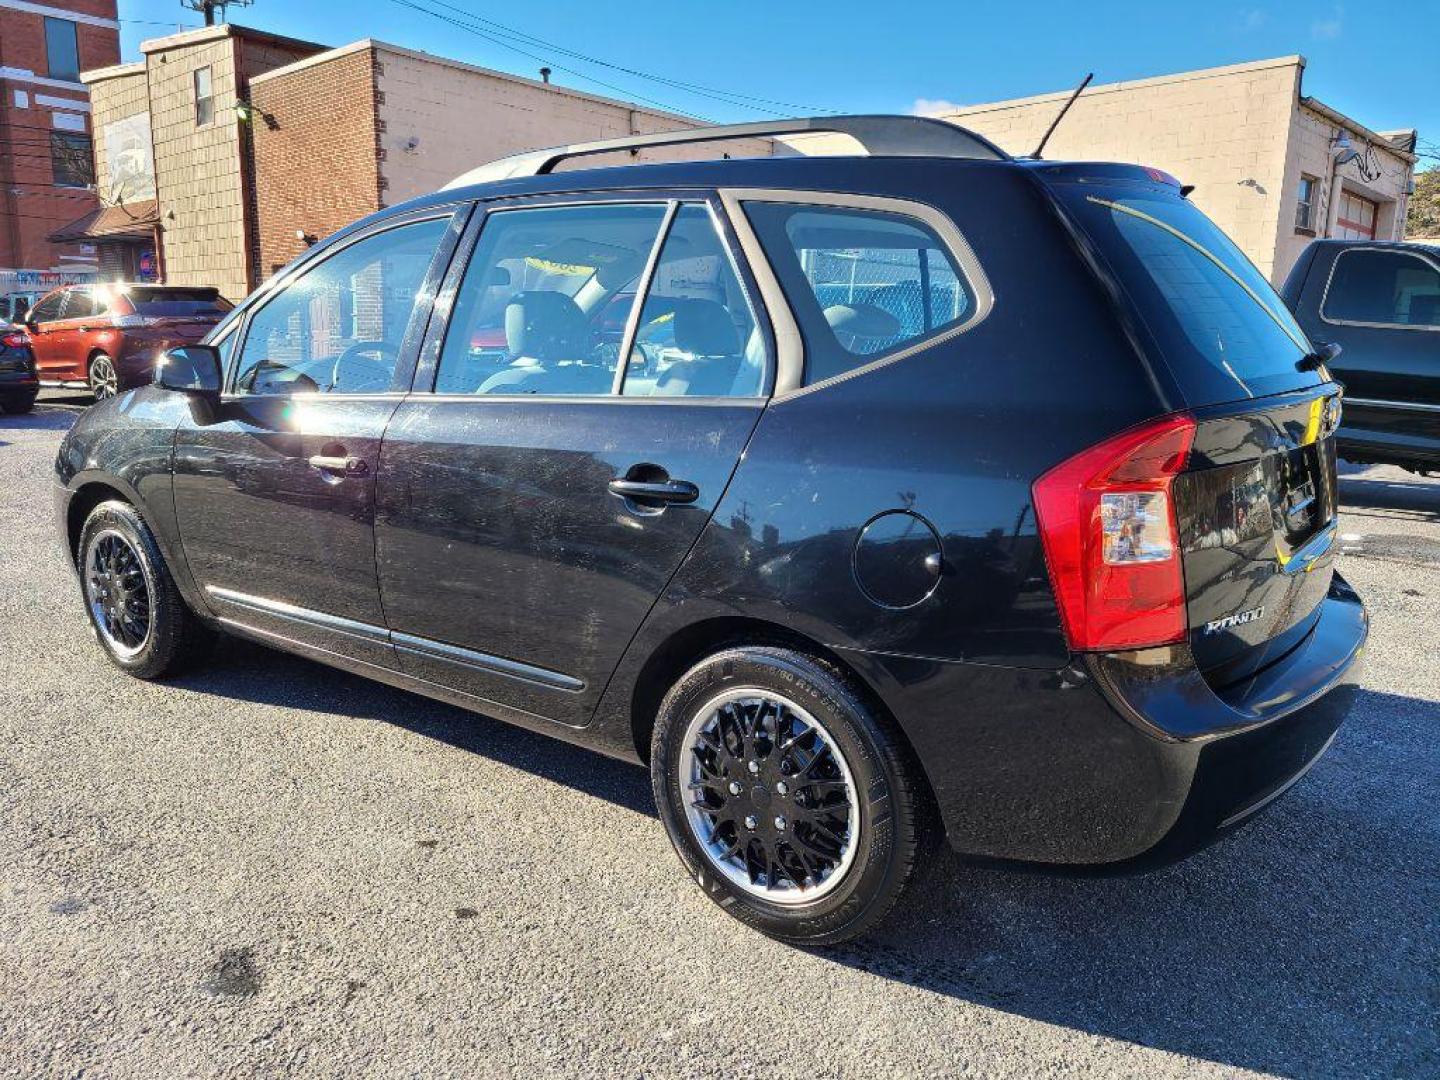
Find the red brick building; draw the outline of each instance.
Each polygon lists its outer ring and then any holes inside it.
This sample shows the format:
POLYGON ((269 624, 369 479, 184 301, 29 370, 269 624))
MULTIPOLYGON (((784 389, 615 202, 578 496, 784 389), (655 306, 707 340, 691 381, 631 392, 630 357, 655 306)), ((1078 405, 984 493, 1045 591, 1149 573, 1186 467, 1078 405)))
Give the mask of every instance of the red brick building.
POLYGON ((91 190, 93 159, 89 92, 78 76, 81 71, 116 64, 120 53, 116 0, 0 0, 0 293, 56 281, 59 274, 83 277, 97 270, 93 244, 51 241, 50 234, 100 205, 91 190))

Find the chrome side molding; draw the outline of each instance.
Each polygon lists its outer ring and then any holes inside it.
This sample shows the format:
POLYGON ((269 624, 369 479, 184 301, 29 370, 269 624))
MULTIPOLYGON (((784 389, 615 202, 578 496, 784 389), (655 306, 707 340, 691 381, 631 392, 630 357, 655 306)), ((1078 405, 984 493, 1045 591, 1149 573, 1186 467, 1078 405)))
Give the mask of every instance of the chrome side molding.
POLYGON ((388 644, 405 653, 571 693, 578 693, 586 687, 584 682, 569 675, 527 663, 482 652, 298 606, 281 601, 214 586, 206 586, 206 593, 211 599, 236 608, 379 644, 388 644))

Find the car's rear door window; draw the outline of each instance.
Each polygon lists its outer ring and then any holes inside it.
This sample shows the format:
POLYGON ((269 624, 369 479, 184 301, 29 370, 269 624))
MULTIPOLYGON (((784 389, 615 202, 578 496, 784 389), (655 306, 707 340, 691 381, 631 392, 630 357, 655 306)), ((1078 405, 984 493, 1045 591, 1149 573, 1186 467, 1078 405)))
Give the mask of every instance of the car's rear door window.
POLYGON ((765 372, 764 341, 734 265, 722 241, 707 205, 687 204, 680 207, 666 233, 639 318, 622 387, 623 395, 657 397, 706 396, 746 397, 760 394, 765 372))
POLYGON ((611 394, 639 283, 668 213, 667 203, 579 205, 496 210, 486 217, 475 252, 465 270, 440 356, 435 390, 446 394, 577 396, 611 394))
POLYGON ((1298 363, 1312 349, 1302 330, 1265 277, 1215 224, 1178 192, 1167 187, 1122 183, 1098 184, 1065 181, 1053 187, 1106 260, 1137 315, 1149 331, 1190 406, 1228 402, 1314 386, 1324 380, 1320 373, 1300 370, 1298 363))
POLYGON ((214 289, 142 288, 132 288, 125 294, 138 315, 149 318, 178 318, 222 315, 233 306, 214 289))
POLYGON ((1440 265, 1418 254, 1374 248, 1357 248, 1343 251, 1336 257, 1322 307, 1322 317, 1330 321, 1383 326, 1412 327, 1440 327, 1440 265))
POLYGON ((804 385, 811 385, 864 366, 939 333, 962 326, 976 311, 975 296, 948 247, 929 224, 902 213, 838 206, 747 200, 742 205, 799 324, 805 347, 804 385))

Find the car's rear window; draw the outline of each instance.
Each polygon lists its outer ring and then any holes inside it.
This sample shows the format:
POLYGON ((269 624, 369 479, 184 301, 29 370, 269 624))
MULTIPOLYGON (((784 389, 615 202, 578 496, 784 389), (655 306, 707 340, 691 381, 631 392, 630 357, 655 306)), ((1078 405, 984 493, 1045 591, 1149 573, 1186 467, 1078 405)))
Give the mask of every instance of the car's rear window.
POLYGON ((197 316, 224 314, 233 306, 213 289, 186 289, 176 288, 156 289, 132 288, 126 294, 138 315, 152 318, 197 316))
POLYGON ((1054 184, 1054 189, 1110 266, 1140 320, 1145 324, 1190 406, 1257 397, 1317 385, 1324 377, 1296 366, 1312 347, 1275 290, 1260 272, 1215 224, 1176 191, 1139 184, 1066 182, 1054 184))

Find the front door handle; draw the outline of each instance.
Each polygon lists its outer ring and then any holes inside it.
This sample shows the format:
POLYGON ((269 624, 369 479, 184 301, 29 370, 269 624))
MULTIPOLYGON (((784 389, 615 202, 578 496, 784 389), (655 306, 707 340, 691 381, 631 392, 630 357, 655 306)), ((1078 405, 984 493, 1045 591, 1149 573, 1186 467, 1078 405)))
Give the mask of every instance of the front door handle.
POLYGON ((609 489, 612 493, 640 504, 685 504, 695 502, 699 496, 699 489, 695 484, 682 480, 647 481, 616 478, 609 482, 609 489))
POLYGON ((308 462, 311 467, 328 474, 339 476, 364 476, 368 471, 368 465, 364 459, 348 456, 315 455, 309 458, 308 462))

